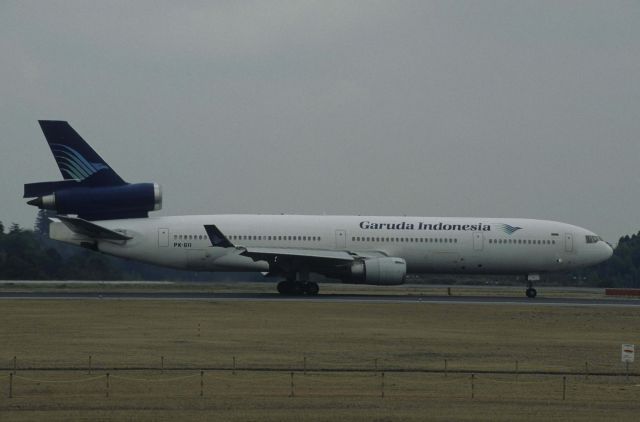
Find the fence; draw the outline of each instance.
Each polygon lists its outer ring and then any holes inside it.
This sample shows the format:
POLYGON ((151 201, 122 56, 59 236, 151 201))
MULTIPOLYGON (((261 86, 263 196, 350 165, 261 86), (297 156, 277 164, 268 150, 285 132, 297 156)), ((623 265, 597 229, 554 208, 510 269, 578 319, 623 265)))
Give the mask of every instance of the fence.
POLYGON ((74 370, 24 370, 0 374, 0 383, 6 386, 6 399, 27 398, 103 398, 115 400, 133 397, 146 398, 183 398, 266 397, 365 397, 386 400, 396 398, 419 398, 469 400, 491 399, 575 400, 638 400, 640 392, 636 377, 627 378, 607 375, 592 375, 588 378, 582 375, 478 373, 445 373, 401 371, 390 372, 330 370, 317 371, 255 370, 239 369, 187 371, 166 369, 162 370, 110 370, 104 373, 88 374, 85 368, 74 370))

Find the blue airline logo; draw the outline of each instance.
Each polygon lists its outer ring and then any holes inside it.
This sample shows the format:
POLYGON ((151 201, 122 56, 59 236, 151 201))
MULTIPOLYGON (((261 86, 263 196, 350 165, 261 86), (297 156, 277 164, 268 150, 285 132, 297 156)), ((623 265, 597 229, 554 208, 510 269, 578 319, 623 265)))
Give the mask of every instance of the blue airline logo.
POLYGON ((74 149, 62 144, 51 144, 52 151, 60 169, 66 177, 78 180, 83 180, 96 173, 100 170, 108 168, 109 167, 102 163, 96 163, 90 162, 74 149))
POLYGON ((505 233, 510 235, 517 231, 518 230, 523 229, 520 227, 513 226, 506 224, 496 224, 497 228, 504 232, 505 233))

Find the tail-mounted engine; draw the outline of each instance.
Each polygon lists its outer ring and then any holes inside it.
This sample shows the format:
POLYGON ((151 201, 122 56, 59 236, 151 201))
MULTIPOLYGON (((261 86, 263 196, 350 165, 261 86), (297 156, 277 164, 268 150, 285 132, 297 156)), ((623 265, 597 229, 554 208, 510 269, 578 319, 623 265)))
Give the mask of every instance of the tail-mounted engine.
MULTIPOLYGON (((91 187, 84 187, 79 183, 74 186, 65 187, 66 182, 62 182, 61 188, 53 190, 48 189, 36 191, 37 185, 41 186, 44 184, 31 184, 25 185, 25 197, 35 197, 27 203, 43 209, 53 210, 60 214, 75 214, 86 220, 102 220, 124 218, 139 218, 148 217, 148 212, 160 210, 162 205, 162 195, 160 186, 155 183, 149 183, 127 184, 119 186, 91 187)), ((51 184, 55 187, 57 182, 45 182, 45 184, 51 184)))
POLYGON ((52 182, 29 183, 24 185, 24 198, 35 198, 27 202, 42 209, 54 210, 59 214, 75 214, 86 220, 99 220, 148 217, 148 212, 161 209, 162 199, 160 186, 155 183, 141 183, 131 184, 124 181, 66 121, 41 120, 39 123, 64 180, 52 182))

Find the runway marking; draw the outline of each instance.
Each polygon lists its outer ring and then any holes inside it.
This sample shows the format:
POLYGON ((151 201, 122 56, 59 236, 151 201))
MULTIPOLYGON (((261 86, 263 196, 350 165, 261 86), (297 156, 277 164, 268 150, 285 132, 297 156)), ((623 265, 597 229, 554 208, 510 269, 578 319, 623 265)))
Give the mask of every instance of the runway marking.
POLYGON ((381 304, 437 304, 472 305, 553 306, 600 307, 640 307, 640 299, 590 299, 568 298, 539 298, 534 299, 507 297, 475 296, 460 296, 456 297, 440 296, 395 296, 334 294, 314 296, 281 296, 277 294, 217 293, 127 292, 0 292, 0 300, 140 300, 181 301, 236 302, 248 301, 261 302, 299 302, 322 303, 358 303, 381 304))

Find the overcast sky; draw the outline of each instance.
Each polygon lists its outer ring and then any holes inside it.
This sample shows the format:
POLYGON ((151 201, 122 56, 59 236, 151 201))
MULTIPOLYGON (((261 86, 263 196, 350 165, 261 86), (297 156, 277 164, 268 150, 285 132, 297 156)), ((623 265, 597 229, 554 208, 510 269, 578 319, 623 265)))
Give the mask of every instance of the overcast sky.
POLYGON ((276 213, 520 217, 558 220, 586 227, 615 242, 619 236, 640 231, 640 2, 607 1, 439 1, 205 1, 201 2, 155 1, 0 1, 0 145, 3 159, 0 174, 0 220, 31 227, 37 211, 22 199, 23 183, 61 179, 36 120, 65 119, 129 182, 158 181, 164 188, 164 207, 157 215, 235 213, 276 213))

